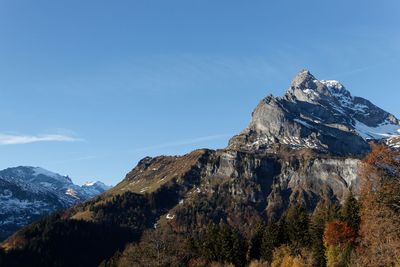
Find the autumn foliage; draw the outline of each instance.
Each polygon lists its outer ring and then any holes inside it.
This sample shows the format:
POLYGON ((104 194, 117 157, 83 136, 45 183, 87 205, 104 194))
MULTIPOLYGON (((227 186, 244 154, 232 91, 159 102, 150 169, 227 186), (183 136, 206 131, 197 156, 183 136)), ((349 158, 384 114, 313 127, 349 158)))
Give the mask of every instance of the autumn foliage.
POLYGON ((400 152, 381 145, 372 145, 372 152, 368 155, 364 161, 360 176, 361 188, 360 192, 361 200, 361 212, 360 239, 353 262, 355 266, 394 266, 400 263, 400 152))
POLYGON ((332 246, 330 245, 337 246, 346 245, 355 241, 357 235, 356 234, 354 230, 350 227, 349 227, 347 223, 338 220, 334 220, 334 221, 329 222, 326 226, 324 234, 324 242, 325 242, 327 246, 332 246))

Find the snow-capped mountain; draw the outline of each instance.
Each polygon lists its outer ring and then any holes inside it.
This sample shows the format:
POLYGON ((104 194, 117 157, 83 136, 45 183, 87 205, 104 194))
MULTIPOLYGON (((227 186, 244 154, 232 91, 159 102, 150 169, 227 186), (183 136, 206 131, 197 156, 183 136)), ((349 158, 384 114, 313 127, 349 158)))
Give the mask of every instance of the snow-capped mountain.
POLYGON ((19 166, 21 167, 10 168, 0 171, 0 240, 5 238, 19 228, 33 221, 38 218, 57 210, 66 208, 76 203, 93 197, 111 188, 100 182, 80 186, 73 183, 69 177, 54 173, 39 167, 31 167, 19 166))
POLYGON ((110 189, 110 187, 99 181, 95 181, 97 182, 87 182, 84 184, 83 184, 81 188, 89 195, 97 195, 109 189, 110 189))
POLYGON ((354 155, 366 153, 369 149, 368 141, 372 139, 381 140, 394 147, 399 146, 400 128, 400 122, 395 116, 383 110, 364 98, 353 96, 340 82, 333 80, 318 80, 307 70, 303 70, 294 77, 291 85, 283 97, 268 96, 261 101, 254 111, 250 125, 241 133, 230 140, 229 147, 243 150, 268 149, 278 145, 284 145, 294 148, 311 148, 340 155, 354 155))

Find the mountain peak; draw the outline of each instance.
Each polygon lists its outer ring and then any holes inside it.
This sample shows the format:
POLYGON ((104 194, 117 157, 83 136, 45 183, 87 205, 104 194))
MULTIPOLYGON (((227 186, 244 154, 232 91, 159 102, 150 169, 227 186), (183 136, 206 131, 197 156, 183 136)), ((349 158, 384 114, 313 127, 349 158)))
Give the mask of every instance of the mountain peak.
POLYGON ((82 185, 83 188, 94 188, 99 189, 103 191, 105 191, 111 188, 111 186, 109 186, 99 181, 90 181, 92 182, 87 182, 82 185))
POLYGON ((335 80, 318 80, 307 70, 302 70, 294 78, 284 97, 275 97, 271 96, 263 99, 254 111, 250 125, 240 134, 232 138, 229 143, 229 148, 244 150, 272 149, 276 146, 287 146, 293 149, 307 148, 319 151, 341 155, 358 155, 367 153, 369 150, 368 139, 385 139, 400 136, 400 122, 392 115, 376 106, 364 98, 352 96, 341 83, 335 80))
POLYGON ((328 88, 322 82, 315 78, 315 76, 311 74, 309 70, 303 69, 294 77, 290 86, 286 93, 285 97, 290 100, 295 101, 295 100, 307 102, 314 102, 324 98, 330 97, 332 96, 328 88))
POLYGON ((316 80, 314 76, 310 73, 310 71, 306 69, 302 69, 301 71, 297 73, 297 75, 293 78, 292 83, 292 87, 308 87, 307 85, 311 84, 316 80))

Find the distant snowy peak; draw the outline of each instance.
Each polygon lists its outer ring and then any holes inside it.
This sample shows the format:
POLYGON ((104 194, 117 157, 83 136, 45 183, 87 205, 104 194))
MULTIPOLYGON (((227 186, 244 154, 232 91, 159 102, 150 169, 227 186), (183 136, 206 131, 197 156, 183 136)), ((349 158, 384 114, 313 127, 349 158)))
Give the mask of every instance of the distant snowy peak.
POLYGON ((99 192, 97 193, 101 193, 105 191, 106 191, 112 187, 110 186, 109 186, 99 181, 95 181, 97 182, 87 182, 81 186, 85 189, 85 190, 99 192))
POLYGON ((82 186, 87 187, 93 186, 96 185, 97 182, 92 182, 94 181, 90 182, 87 182, 82 185, 82 186))
POLYGON ((100 182, 95 182, 81 186, 74 184, 68 176, 65 176, 52 172, 40 167, 22 166, 10 168, 0 171, 0 179, 5 179, 11 182, 27 188, 32 191, 39 192, 50 192, 59 196, 60 199, 67 205, 73 204, 77 201, 83 201, 109 189, 109 187, 100 182), (88 188, 92 188, 89 191, 88 188))
POLYGON ((83 186, 75 185, 70 178, 47 170, 39 167, 21 166, 0 170, 0 241, 8 236, 17 229, 43 216, 55 211, 69 207, 74 204, 95 197, 110 188, 99 181, 83 186))

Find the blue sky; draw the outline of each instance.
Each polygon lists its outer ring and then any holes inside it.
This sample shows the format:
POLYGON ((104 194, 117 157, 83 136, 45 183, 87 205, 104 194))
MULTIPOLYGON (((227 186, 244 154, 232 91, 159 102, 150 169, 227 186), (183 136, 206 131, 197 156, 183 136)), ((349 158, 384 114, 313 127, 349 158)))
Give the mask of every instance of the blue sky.
POLYGON ((197 148, 221 148, 226 146, 229 137, 247 127, 252 109, 267 94, 282 95, 299 69, 308 68, 319 79, 338 79, 355 95, 362 96, 399 117, 400 37, 400 1, 379 1, 304 1, 168 0, 125 1, 85 0, 52 1, 48 0, 0 0, 0 168, 22 165, 40 166, 70 176, 78 183, 98 179, 114 185, 143 157, 165 154, 182 154, 197 148))

